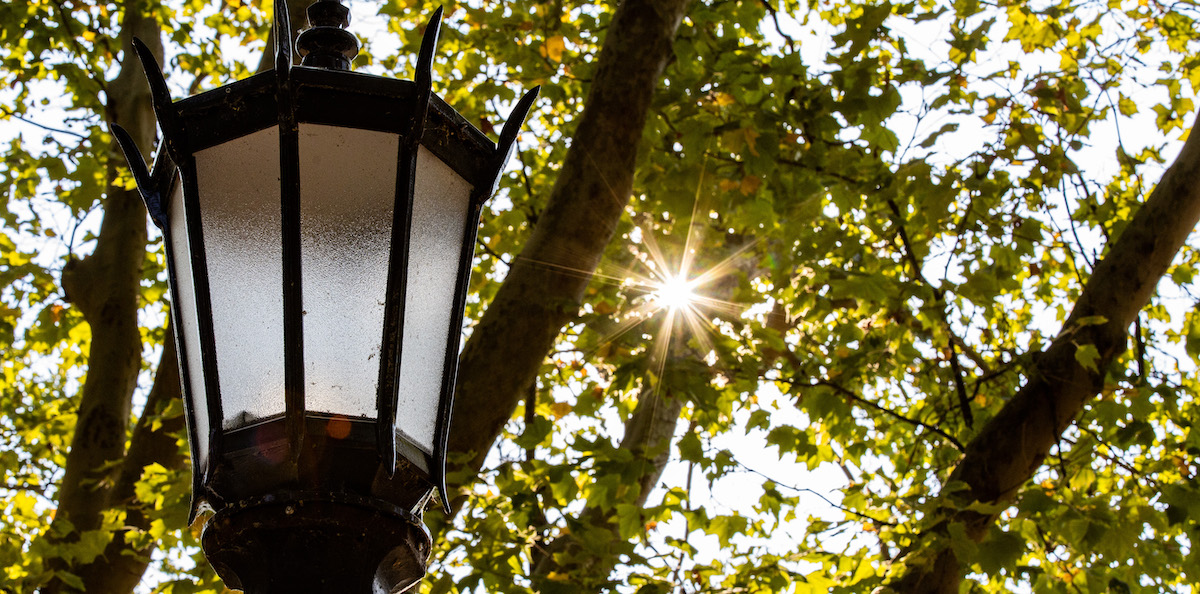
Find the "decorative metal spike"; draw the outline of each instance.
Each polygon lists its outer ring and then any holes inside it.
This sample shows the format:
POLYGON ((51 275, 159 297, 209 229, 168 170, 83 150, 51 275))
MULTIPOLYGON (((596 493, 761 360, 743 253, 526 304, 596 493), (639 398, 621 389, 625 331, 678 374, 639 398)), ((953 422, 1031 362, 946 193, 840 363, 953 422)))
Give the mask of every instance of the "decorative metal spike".
MULTIPOLYGON (((532 106, 540 92, 540 84, 526 92, 511 112, 503 127, 498 141, 496 154, 497 164, 496 186, 498 186, 500 174, 515 148, 515 142, 532 106)), ((496 187, 494 186, 491 193, 495 192, 496 187)))
POLYGON ((120 125, 113 123, 111 127, 112 132, 123 152, 136 183, 140 195, 154 224, 161 229, 165 227, 167 219, 162 204, 161 186, 152 177, 145 164, 143 156, 130 134, 120 125))
POLYGON ((178 144, 182 138, 182 132, 178 126, 175 109, 159 63, 148 46, 135 36, 132 41, 133 50, 141 63, 150 88, 154 110, 164 137, 163 143, 173 160, 177 162, 181 160, 182 152, 178 144))
POLYGON ((439 6, 427 22, 416 66, 415 81, 417 88, 417 98, 413 124, 406 139, 409 146, 415 147, 420 141, 422 137, 432 94, 432 66, 434 54, 439 37, 443 8, 439 6))
POLYGON ((440 35, 440 28, 444 9, 440 5, 431 16, 426 26, 419 52, 416 70, 416 82, 420 85, 429 86, 431 82, 431 73, 433 57, 440 35))
POLYGON ((286 0, 274 0, 274 20, 275 56, 275 68, 278 76, 286 77, 291 68, 293 51, 292 46, 290 16, 286 0))
MULTIPOLYGON (((150 173, 151 182, 161 196, 166 196, 177 176, 178 170, 178 166, 166 150, 159 150, 156 155, 155 160, 151 168, 150 173)), ((165 205, 162 212, 166 213, 165 205)))

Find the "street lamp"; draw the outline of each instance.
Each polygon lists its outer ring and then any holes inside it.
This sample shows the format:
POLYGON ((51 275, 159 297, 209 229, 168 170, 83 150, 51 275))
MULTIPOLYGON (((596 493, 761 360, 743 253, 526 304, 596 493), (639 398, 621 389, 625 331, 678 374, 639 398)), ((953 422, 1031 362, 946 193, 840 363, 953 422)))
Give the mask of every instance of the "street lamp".
POLYGON ((358 42, 347 30, 349 11, 336 0, 320 0, 307 9, 311 27, 296 39, 303 64, 294 66, 286 1, 275 0, 275 70, 172 103, 158 63, 139 40, 133 44, 147 74, 163 141, 151 171, 129 135, 116 124, 112 130, 126 155, 150 216, 163 233, 193 466, 192 519, 202 507, 216 511, 202 534, 203 551, 228 585, 251 592, 399 592, 421 580, 432 543, 420 516, 436 491, 446 506, 444 468, 461 324, 482 204, 493 194, 537 90, 524 94, 494 143, 431 91, 431 65, 442 13, 438 9, 426 29, 413 82, 349 72, 358 42))

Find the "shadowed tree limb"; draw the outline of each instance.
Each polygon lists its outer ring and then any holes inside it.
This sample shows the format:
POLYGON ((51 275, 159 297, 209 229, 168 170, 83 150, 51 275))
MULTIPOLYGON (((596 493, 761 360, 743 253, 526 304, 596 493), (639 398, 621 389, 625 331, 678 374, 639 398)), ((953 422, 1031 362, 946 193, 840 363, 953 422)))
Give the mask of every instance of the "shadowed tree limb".
POLYGON ((1128 330, 1141 309, 1149 303, 1157 284, 1200 219, 1200 135, 1192 134, 1153 192, 1095 268, 1064 327, 1045 352, 1036 358, 1027 382, 967 446, 962 459, 949 476, 948 482, 965 484, 968 488, 939 496, 945 506, 960 510, 945 522, 919 536, 916 545, 892 569, 889 584, 876 592, 957 594, 965 568, 940 534, 946 534, 950 524, 963 524, 969 537, 982 541, 1004 507, 1013 502, 1020 488, 1033 476, 1063 432, 1103 387, 1105 372, 1126 347, 1128 330), (1078 348, 1092 344, 1099 356, 1093 369, 1084 368, 1075 357, 1078 348), (964 509, 976 501, 991 505, 996 511, 988 514, 964 509))
POLYGON ((630 453, 631 460, 620 464, 623 468, 615 473, 621 475, 623 485, 630 485, 624 498, 619 495, 603 501, 591 501, 572 524, 572 530, 543 547, 534 550, 531 576, 538 591, 555 592, 557 584, 547 581, 548 576, 555 573, 571 576, 571 587, 598 587, 604 584, 617 563, 620 551, 609 545, 627 543, 618 533, 618 504, 628 504, 639 510, 643 508, 650 493, 657 484, 670 457, 671 446, 678 420, 683 408, 683 399, 659 390, 643 387, 644 392, 625 426, 625 432, 619 449, 630 453))
MULTIPOLYGON (((126 514, 124 525, 128 529, 145 530, 151 528, 151 518, 144 507, 151 504, 137 500, 135 489, 147 465, 158 464, 167 469, 180 469, 186 466, 187 460, 179 443, 185 422, 183 414, 164 416, 172 402, 180 398, 180 382, 174 341, 167 335, 156 376, 142 415, 134 429, 129 448, 110 494, 110 505, 124 509, 126 514)), ((140 548, 126 540, 127 530, 117 531, 101 557, 76 572, 86 585, 88 592, 132 592, 141 580, 157 542, 151 538, 147 547, 140 548)))
POLYGON ((477 471, 534 378, 564 324, 575 317, 591 277, 615 231, 632 191, 636 156, 650 103, 664 68, 672 58, 674 37, 690 0, 626 0, 616 10, 599 56, 597 69, 575 134, 546 206, 529 239, 465 347, 461 362, 448 451, 471 454, 468 471, 477 471))

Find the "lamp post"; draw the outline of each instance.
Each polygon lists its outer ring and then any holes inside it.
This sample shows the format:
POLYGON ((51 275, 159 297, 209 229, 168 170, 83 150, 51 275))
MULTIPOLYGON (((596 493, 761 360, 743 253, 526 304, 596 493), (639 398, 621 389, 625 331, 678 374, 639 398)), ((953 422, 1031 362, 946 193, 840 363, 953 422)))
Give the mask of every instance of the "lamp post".
POLYGON ((336 0, 319 0, 307 9, 311 27, 296 39, 303 64, 293 65, 287 2, 275 1, 275 70, 172 103, 158 63, 139 40, 133 46, 147 74, 163 141, 150 171, 127 132, 113 125, 151 217, 164 238, 193 469, 192 519, 202 509, 214 510, 201 538, 205 554, 228 585, 250 592, 400 592, 423 578, 432 541, 420 518, 435 493, 446 506, 444 467, 462 318, 480 211, 493 192, 538 89, 531 90, 518 102, 495 144, 431 91, 431 65, 442 13, 438 9, 426 29, 413 82, 349 72, 359 44, 347 30, 349 11, 336 0))

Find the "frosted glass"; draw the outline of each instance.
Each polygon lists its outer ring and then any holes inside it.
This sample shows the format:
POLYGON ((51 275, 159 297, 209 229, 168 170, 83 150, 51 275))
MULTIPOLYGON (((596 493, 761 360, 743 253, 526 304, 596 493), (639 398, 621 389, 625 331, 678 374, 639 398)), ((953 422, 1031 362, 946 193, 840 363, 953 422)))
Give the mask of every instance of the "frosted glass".
POLYGON ((404 324, 404 336, 398 392, 396 428, 398 434, 427 453, 432 452, 446 353, 451 330, 459 332, 459 328, 450 328, 454 294, 464 236, 464 229, 472 186, 432 153, 422 147, 418 151, 417 170, 410 237, 404 324))
POLYGON ((183 344, 176 344, 179 360, 186 364, 189 373, 188 383, 196 427, 196 459, 193 463, 197 469, 205 469, 207 462, 209 443, 209 414, 203 374, 195 292, 183 201, 182 184, 177 184, 170 198, 168 213, 168 225, 171 239, 169 247, 174 269, 175 292, 178 297, 178 319, 173 321, 183 339, 183 344))
POLYGON ((361 417, 375 417, 382 332, 395 195, 399 138, 396 134, 312 124, 299 125, 301 186, 301 246, 303 271, 305 392, 307 410, 361 417))
POLYGON ((232 429, 285 411, 282 295, 279 134, 276 126, 200 151, 195 155, 212 304, 214 329, 225 429, 232 429))

